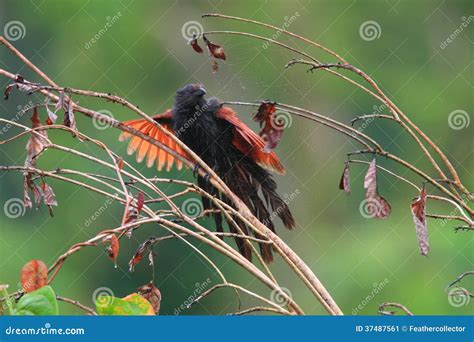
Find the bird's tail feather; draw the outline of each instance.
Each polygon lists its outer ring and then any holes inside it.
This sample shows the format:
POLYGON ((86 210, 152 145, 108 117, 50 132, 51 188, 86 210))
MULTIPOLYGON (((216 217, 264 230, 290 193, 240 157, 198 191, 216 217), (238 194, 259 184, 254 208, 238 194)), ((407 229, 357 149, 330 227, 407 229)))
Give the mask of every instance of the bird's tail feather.
MULTIPOLYGON (((286 228, 291 229, 295 226, 295 222, 287 204, 276 192, 276 184, 272 177, 267 171, 256 164, 243 158, 237 165, 237 163, 222 176, 223 180, 229 187, 249 208, 256 217, 272 231, 275 232, 275 228, 273 220, 277 215, 280 218, 286 228)), ((248 242, 243 238, 234 236, 237 247, 240 253, 246 258, 251 261, 252 257, 252 250, 248 242)), ((233 223, 226 219, 230 232, 237 235, 249 235, 249 230, 246 224, 238 220, 234 220, 238 225, 240 231, 235 227, 233 223)), ((273 262, 272 246, 268 243, 259 243, 260 252, 264 261, 267 263, 273 262)), ((206 180, 199 175, 197 181, 200 188, 214 196, 220 197, 218 191, 206 180)), ((216 211, 212 213, 213 218, 216 226, 216 231, 223 232, 223 221, 222 214, 216 211)), ((218 209, 208 198, 202 197, 203 209, 218 209)), ((258 233, 252 232, 257 239, 266 240, 264 236, 258 233)), ((227 198, 223 197, 223 201, 232 206, 232 204, 227 198)))

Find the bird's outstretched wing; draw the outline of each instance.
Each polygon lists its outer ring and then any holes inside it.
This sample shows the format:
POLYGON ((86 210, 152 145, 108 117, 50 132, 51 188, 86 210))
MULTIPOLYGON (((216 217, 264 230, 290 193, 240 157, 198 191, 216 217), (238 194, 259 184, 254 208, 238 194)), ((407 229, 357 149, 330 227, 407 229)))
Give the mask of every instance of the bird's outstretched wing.
POLYGON ((231 108, 223 106, 217 111, 216 116, 227 121, 234 126, 234 131, 233 144, 238 150, 252 158, 254 161, 262 167, 280 174, 284 174, 285 170, 278 157, 272 150, 270 153, 264 152, 265 143, 260 136, 255 133, 238 118, 236 112, 231 108))
MULTIPOLYGON (((175 162, 178 170, 182 169, 183 163, 172 155, 152 144, 136 136, 132 136, 129 132, 122 132, 119 138, 120 142, 132 137, 128 146, 127 153, 131 155, 136 152, 136 160, 141 163, 146 158, 147 167, 152 167, 156 159, 157 168, 160 172, 166 164, 166 171, 169 171, 175 162)), ((154 139, 185 157, 188 155, 170 138, 157 127, 144 119, 137 119, 123 122, 123 124, 138 130, 144 134, 149 136, 154 139)), ((170 109, 163 113, 151 117, 170 132, 174 134, 171 121, 172 117, 172 111, 170 109)))
MULTIPOLYGON (((234 134, 232 143, 239 151, 247 155, 262 167, 280 174, 284 174, 285 170, 276 154, 272 151, 268 153, 264 151, 265 142, 254 132, 240 120, 234 110, 224 106, 219 108, 216 114, 217 118, 225 120, 232 125, 234 134)), ((174 156, 142 139, 135 136, 130 140, 127 151, 129 155, 137 152, 136 157, 137 161, 140 162, 147 158, 147 166, 152 167, 156 159, 158 171, 161 171, 166 164, 166 171, 170 171, 174 161, 179 171, 183 165, 181 161, 175 160, 174 156)), ((187 155, 178 145, 151 123, 143 119, 125 121, 123 124, 132 127, 162 143, 187 158, 187 155)), ((169 131, 173 132, 171 121, 173 113, 170 109, 165 112, 151 117, 169 131)), ((118 140, 123 141, 132 136, 127 132, 122 132, 118 140)))

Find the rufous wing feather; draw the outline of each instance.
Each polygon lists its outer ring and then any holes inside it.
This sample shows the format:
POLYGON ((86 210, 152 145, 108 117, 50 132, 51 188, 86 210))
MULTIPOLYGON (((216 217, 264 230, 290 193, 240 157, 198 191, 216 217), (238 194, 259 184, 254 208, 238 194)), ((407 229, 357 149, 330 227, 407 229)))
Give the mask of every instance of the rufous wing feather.
MULTIPOLYGON (((158 171, 160 171, 165 167, 169 172, 174 163, 179 171, 182 167, 184 163, 171 154, 151 143, 139 137, 135 136, 128 132, 122 132, 119 138, 120 142, 131 138, 127 150, 128 155, 136 154, 136 161, 141 162, 146 158, 147 167, 152 167, 156 161, 158 171)), ((123 122, 123 124, 135 129, 166 146, 184 157, 188 155, 169 137, 157 127, 144 119, 137 119, 123 122)), ((151 117, 158 122, 165 129, 174 134, 171 123, 172 115, 171 109, 163 113, 151 117)))
POLYGON ((233 144, 238 150, 252 158, 256 163, 265 168, 280 174, 284 174, 285 170, 278 157, 273 151, 267 153, 264 151, 265 143, 260 136, 259 136, 254 132, 240 120, 234 110, 228 107, 223 106, 218 111, 216 115, 218 118, 226 120, 234 126, 234 131, 233 144))

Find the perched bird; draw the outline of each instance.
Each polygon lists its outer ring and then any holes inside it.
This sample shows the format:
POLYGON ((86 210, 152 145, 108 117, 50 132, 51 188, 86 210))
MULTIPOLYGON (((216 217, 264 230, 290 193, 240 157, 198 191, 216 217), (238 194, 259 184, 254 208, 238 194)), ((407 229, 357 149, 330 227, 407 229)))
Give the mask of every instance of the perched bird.
MULTIPOLYGON (((223 106, 221 101, 216 98, 205 99, 206 91, 201 84, 188 84, 177 91, 173 108, 152 117, 166 129, 172 132, 207 164, 249 208, 257 218, 273 231, 275 231, 273 220, 278 215, 286 228, 291 229, 296 225, 286 202, 276 193, 277 186, 269 171, 284 174, 285 170, 275 153, 264 151, 265 142, 239 119, 235 111, 228 107, 223 106)), ((146 157, 147 166, 151 167, 156 162, 159 171, 165 167, 168 172, 175 162, 178 169, 182 169, 182 163, 163 150, 134 135, 128 145, 128 154, 136 153, 136 158, 139 163, 146 157)), ((125 125, 132 127, 160 142, 180 154, 186 157, 186 153, 173 141, 152 124, 143 119, 124 122, 125 125)), ((198 175, 197 182, 199 187, 211 194, 220 197, 218 191, 206 178, 198 175)), ((251 261, 251 249, 241 238, 235 237, 236 243, 240 253, 251 261)), ((273 260, 271 246, 267 244, 260 244, 260 250, 264 261, 268 263, 273 260)), ((223 232, 223 220, 220 212, 213 212, 217 232, 223 232)), ((202 197, 203 209, 215 209, 209 199, 202 197)), ((237 223, 246 236, 249 230, 244 223, 237 223)), ((123 132, 120 137, 121 141, 131 137, 131 133, 123 132)), ((235 227, 228 223, 231 233, 238 233, 235 227)), ((222 200, 231 205, 233 205, 223 196, 222 200)))

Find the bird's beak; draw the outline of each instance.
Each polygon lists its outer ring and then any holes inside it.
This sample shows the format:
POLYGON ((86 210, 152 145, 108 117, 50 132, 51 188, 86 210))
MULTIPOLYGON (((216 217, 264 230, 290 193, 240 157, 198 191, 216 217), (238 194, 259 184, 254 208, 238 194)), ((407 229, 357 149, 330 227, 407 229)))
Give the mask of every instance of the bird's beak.
POLYGON ((203 87, 199 87, 197 91, 198 96, 203 96, 207 94, 207 92, 203 87))

